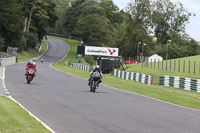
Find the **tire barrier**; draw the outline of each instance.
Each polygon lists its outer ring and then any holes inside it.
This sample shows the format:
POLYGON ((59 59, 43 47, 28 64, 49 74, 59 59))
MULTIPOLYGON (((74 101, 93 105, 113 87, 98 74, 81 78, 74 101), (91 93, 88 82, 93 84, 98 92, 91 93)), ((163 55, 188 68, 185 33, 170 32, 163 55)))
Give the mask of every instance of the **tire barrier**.
POLYGON ((181 77, 165 76, 161 76, 159 79, 159 85, 169 86, 182 89, 192 91, 200 92, 200 79, 187 78, 181 77))
POLYGON ((122 79, 130 80, 134 80, 134 81, 150 85, 152 85, 152 75, 143 74, 134 72, 128 72, 115 69, 114 70, 114 76, 118 77, 122 79))
POLYGON ((87 65, 80 63, 71 63, 73 68, 79 69, 89 72, 89 65, 87 65))

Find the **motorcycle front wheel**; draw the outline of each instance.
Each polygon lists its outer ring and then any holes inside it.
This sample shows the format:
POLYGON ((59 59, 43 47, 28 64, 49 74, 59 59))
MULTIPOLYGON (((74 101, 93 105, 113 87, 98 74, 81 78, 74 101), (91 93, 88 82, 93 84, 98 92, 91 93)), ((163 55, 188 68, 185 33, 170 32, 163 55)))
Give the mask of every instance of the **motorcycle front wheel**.
POLYGON ((31 80, 32 82, 33 76, 32 75, 28 75, 27 78, 27 84, 30 84, 31 80))
POLYGON ((95 92, 96 90, 96 86, 97 86, 95 81, 92 81, 90 84, 90 90, 91 92, 95 92))

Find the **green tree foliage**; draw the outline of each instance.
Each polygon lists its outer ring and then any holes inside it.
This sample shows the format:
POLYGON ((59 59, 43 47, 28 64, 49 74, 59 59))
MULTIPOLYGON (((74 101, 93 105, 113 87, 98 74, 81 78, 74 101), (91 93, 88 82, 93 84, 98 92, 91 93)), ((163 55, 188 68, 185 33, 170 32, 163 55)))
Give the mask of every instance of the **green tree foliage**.
POLYGON ((108 0, 103 0, 99 2, 98 2, 94 0, 77 0, 73 1, 71 5, 72 5, 67 11, 67 15, 65 24, 67 33, 71 35, 76 36, 79 38, 82 38, 87 45, 93 45, 98 46, 111 45, 112 41, 112 32, 114 29, 115 25, 121 21, 122 21, 120 16, 119 14, 118 7, 114 5, 112 1, 108 0))
POLYGON ((158 0, 154 2, 153 1, 154 10, 153 8, 152 20, 154 25, 155 31, 155 35, 158 39, 158 43, 166 43, 168 39, 173 39, 168 37, 171 31, 179 33, 183 33, 185 30, 185 25, 189 22, 189 18, 192 14, 187 11, 183 6, 181 3, 177 3, 173 4, 170 0, 158 0))
POLYGON ((120 14, 119 9, 116 5, 115 6, 112 0, 102 0, 99 4, 100 7, 104 9, 104 14, 105 12, 106 17, 110 22, 111 26, 122 22, 121 12, 120 14))
POLYGON ((11 46, 18 47, 20 44, 22 38, 23 32, 23 15, 22 17, 23 11, 22 13, 21 7, 17 2, 16 0, 8 0, 10 1, 5 0, 1 0, 0 3, 0 35, 3 39, 5 42, 4 48, 7 48, 7 46, 11 46))
POLYGON ((56 15, 58 18, 55 24, 55 27, 50 29, 50 32, 53 33, 62 34, 66 34, 66 30, 64 26, 65 20, 65 16, 66 16, 65 14, 67 9, 69 8, 70 4, 70 0, 55 0, 56 5, 55 12, 56 10, 56 15))
MULTIPOLYGON (((168 39, 172 40, 172 42, 169 46, 169 58, 172 58, 188 56, 199 54, 199 47, 195 41, 188 41, 188 37, 185 38, 183 33, 185 32, 185 25, 189 22, 189 18, 192 14, 185 9, 181 3, 173 3, 168 0, 158 0, 153 2, 149 0, 134 0, 128 6, 125 13, 123 13, 124 18, 122 23, 120 23, 114 31, 113 36, 114 34, 114 46, 120 47, 120 53, 125 57, 129 56, 136 57, 138 50, 138 42, 147 44, 144 49, 144 56, 148 56, 156 53, 164 57, 165 57, 166 53, 166 45, 168 39), (154 35, 158 38, 158 42, 153 42, 151 35, 154 35)), ((142 51, 142 45, 140 45, 139 53, 143 52, 142 51)))
POLYGON ((0 50, 2 50, 2 48, 3 48, 5 43, 4 39, 0 36, 0 50))
POLYGON ((111 34, 109 30, 109 26, 107 22, 108 21, 107 19, 102 17, 95 14, 90 14, 92 15, 82 16, 80 17, 77 23, 76 28, 75 28, 73 33, 78 36, 83 38, 81 39, 85 41, 83 42, 87 42, 88 46, 89 45, 99 46, 105 44, 109 44, 109 43, 111 39, 111 34))
POLYGON ((85 54, 84 59, 87 63, 89 63, 90 66, 93 66, 95 64, 94 57, 90 55, 86 55, 85 54))
POLYGON ((149 0, 135 0, 134 2, 130 3, 127 9, 127 13, 123 13, 124 18, 124 22, 118 25, 119 26, 117 30, 115 30, 114 37, 116 39, 115 42, 119 48, 120 47, 122 49, 120 53, 125 57, 130 57, 130 56, 134 57, 137 56, 137 50, 138 42, 140 42, 143 44, 145 43, 149 45, 146 47, 150 47, 151 41, 151 39, 149 35, 148 35, 151 31, 150 26, 151 28, 151 5, 149 0))
POLYGON ((1 0, 0 3, 0 35, 3 39, 5 42, 5 44, 1 46, 5 50, 6 50, 8 46, 18 47, 20 51, 24 49, 28 49, 30 47, 35 47, 37 42, 41 40, 48 32, 48 27, 53 27, 57 18, 55 12, 55 6, 56 6, 53 0, 1 0))
POLYGON ((28 32, 30 29, 31 31, 32 32, 36 32, 37 34, 40 41, 48 32, 48 28, 50 27, 54 27, 55 23, 55 22, 57 18, 55 14, 55 10, 56 4, 51 0, 33 0, 35 1, 29 0, 25 0, 21 1, 21 3, 23 5, 25 20, 25 28, 24 26, 25 32, 28 32), (32 30, 31 28, 32 26, 32 30), (34 31, 33 30, 34 28, 34 31))

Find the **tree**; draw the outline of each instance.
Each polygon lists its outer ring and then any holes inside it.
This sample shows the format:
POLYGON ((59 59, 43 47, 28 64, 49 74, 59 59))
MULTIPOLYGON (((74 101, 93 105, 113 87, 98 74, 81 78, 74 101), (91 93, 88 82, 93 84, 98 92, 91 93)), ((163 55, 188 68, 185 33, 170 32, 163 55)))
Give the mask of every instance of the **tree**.
POLYGON ((123 25, 121 25, 125 31, 122 32, 126 34, 123 34, 121 41, 123 42, 120 47, 121 48, 121 52, 120 53, 125 57, 133 56, 131 57, 133 57, 137 55, 137 48, 138 42, 140 42, 148 44, 147 48, 148 47, 151 47, 149 46, 151 43, 151 39, 149 35, 147 34, 151 33, 151 4, 149 0, 136 0, 131 3, 129 3, 129 5, 127 9, 127 12, 125 16, 125 21, 123 25), (127 25, 127 27, 124 26, 127 25))
POLYGON ((10 1, 5 0, 1 0, 0 3, 0 35, 3 39, 5 41, 4 50, 6 50, 7 46, 10 46, 17 47, 20 45, 23 33, 23 15, 22 17, 23 11, 22 13, 21 7, 17 2, 16 0, 8 0, 10 1))
POLYGON ((111 37, 111 33, 109 28, 108 21, 107 19, 100 16, 96 14, 90 14, 92 15, 82 16, 80 17, 78 21, 75 29, 73 33, 74 34, 80 37, 82 37, 82 41, 83 39, 85 43, 86 42, 87 45, 102 46, 105 44, 109 44, 111 37))
POLYGON ((106 16, 105 17, 110 21, 110 25, 113 26, 117 24, 122 22, 121 12, 120 14, 119 9, 116 5, 115 6, 112 0, 101 0, 101 2, 99 4, 100 7, 104 9, 104 12, 106 16))
POLYGON ((4 39, 0 36, 0 50, 2 50, 2 48, 3 48, 5 43, 4 39))
POLYGON ((55 24, 55 28, 51 28, 50 31, 50 32, 60 34, 66 34, 66 28, 64 27, 65 19, 66 15, 65 14, 67 10, 70 6, 70 0, 56 0, 56 6, 55 11, 58 18, 55 24))
POLYGON ((180 2, 174 4, 169 0, 158 0, 154 2, 153 3, 154 6, 153 13, 152 17, 153 16, 152 20, 154 24, 155 31, 154 32, 155 35, 158 39, 158 43, 159 43, 163 44, 167 42, 168 39, 172 39, 168 37, 171 31, 179 33, 183 33, 185 30, 185 25, 189 22, 189 18, 192 14, 187 11, 180 2))

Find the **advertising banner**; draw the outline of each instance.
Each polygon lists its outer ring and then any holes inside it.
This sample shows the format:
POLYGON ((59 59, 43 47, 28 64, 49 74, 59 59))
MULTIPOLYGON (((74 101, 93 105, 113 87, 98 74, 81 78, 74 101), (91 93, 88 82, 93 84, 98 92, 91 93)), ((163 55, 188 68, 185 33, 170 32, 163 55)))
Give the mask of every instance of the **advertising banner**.
POLYGON ((99 47, 89 46, 85 46, 85 55, 91 55, 106 56, 118 56, 118 48, 114 48, 104 47, 99 47))

